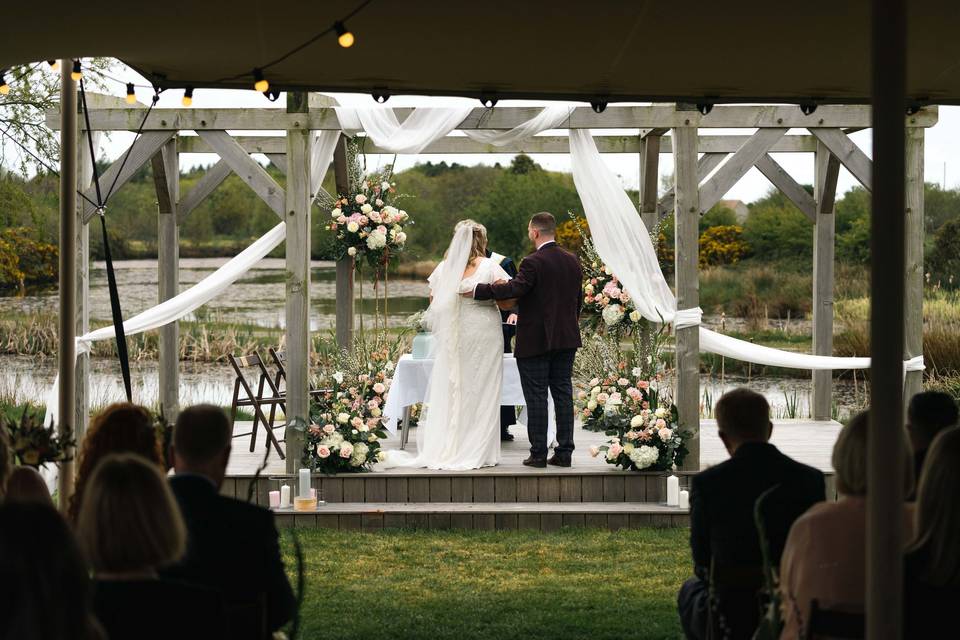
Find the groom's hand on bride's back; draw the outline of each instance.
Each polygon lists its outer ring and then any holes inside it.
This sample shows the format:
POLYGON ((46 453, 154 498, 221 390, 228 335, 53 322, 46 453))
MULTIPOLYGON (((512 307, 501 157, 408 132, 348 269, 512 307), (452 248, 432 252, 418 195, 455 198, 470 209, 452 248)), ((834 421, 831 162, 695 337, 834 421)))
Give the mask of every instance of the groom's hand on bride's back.
MULTIPOLYGON (((466 298, 473 299, 475 296, 475 289, 461 293, 461 296, 466 298)), ((495 285, 505 284, 509 281, 500 279, 492 283, 495 285)))

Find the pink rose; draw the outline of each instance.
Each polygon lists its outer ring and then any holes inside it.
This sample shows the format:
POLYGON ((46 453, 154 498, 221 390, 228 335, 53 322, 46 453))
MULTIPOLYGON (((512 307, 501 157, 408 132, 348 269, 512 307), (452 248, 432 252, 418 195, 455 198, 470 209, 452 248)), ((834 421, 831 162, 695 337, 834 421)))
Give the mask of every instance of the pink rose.
POLYGON ((367 198, 366 196, 362 194, 357 194, 355 198, 355 202, 361 205, 367 202, 367 198))
POLYGON ((623 386, 627 386, 629 385, 629 381, 625 378, 619 378, 617 382, 618 382, 618 385, 623 386))
POLYGON ((596 278, 592 278, 589 282, 593 285, 597 285, 598 283, 598 279, 596 278))
POLYGON ((350 421, 351 427, 352 425, 354 428, 358 428, 364 425, 363 420, 359 417, 355 417, 350 421))
POLYGON ((324 459, 328 458, 330 455, 330 450, 327 446, 321 445, 316 446, 316 453, 319 458, 324 459))
POLYGON ((609 398, 608 394, 604 393, 599 393, 596 399, 597 403, 602 405, 606 403, 609 398))
POLYGON ((640 398, 642 394, 637 388, 632 387, 628 388, 626 392, 629 397, 636 401, 640 398))
POLYGON ((348 442, 343 442, 340 447, 340 451, 339 455, 343 458, 348 458, 352 456, 353 450, 353 445, 348 442))
POLYGON ((657 429, 662 429, 666 427, 666 422, 661 418, 656 420, 655 425, 657 429))
POLYGON ((335 430, 335 426, 332 424, 328 424, 323 427, 323 432, 327 434, 332 434, 335 430))
POLYGON ((386 388, 384 384, 377 382, 379 383, 374 384, 373 388, 374 392, 378 394, 382 394, 385 392, 386 388))
POLYGON ((668 428, 659 428, 658 434, 661 440, 665 442, 669 441, 672 437, 672 431, 668 428))
POLYGON ((649 383, 650 382, 641 380, 637 382, 637 387, 640 389, 645 390, 649 388, 649 383))
POLYGON ((319 435, 321 432, 320 426, 315 424, 310 426, 309 431, 312 435, 319 435))
POLYGON ((618 443, 612 443, 608 451, 608 457, 614 459, 619 456, 622 452, 622 446, 618 443))

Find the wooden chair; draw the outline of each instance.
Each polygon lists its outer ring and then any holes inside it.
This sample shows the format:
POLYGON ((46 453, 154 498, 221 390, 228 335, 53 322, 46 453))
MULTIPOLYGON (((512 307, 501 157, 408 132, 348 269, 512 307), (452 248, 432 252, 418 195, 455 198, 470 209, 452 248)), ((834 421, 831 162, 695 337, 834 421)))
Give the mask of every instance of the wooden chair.
POLYGON ((859 640, 865 637, 865 619, 863 613, 848 612, 821 608, 817 600, 813 599, 810 606, 809 620, 806 626, 804 636, 805 640, 837 639, 850 640, 859 640))
POLYGON ((231 428, 235 422, 238 407, 252 407, 254 411, 253 427, 250 433, 234 434, 233 438, 251 436, 249 451, 254 452, 257 432, 261 422, 266 432, 266 447, 273 445, 281 459, 285 459, 285 455, 273 430, 287 426, 283 423, 278 425, 274 423, 276 405, 282 405, 282 397, 258 352, 238 357, 228 354, 228 359, 236 374, 231 411, 231 428), (255 376, 259 377, 255 393, 243 370, 255 369, 255 376), (265 412, 265 407, 270 407, 270 418, 265 412), (245 399, 240 397, 241 389, 246 395, 245 399), (265 387, 270 391, 264 395, 265 387))
MULTIPOLYGON (((274 380, 274 386, 278 389, 279 397, 286 398, 286 373, 285 369, 286 363, 286 358, 285 351, 279 351, 269 346, 268 351, 276 367, 277 371, 274 380)), ((311 397, 319 397, 331 391, 330 389, 311 389, 309 392, 311 397)), ((280 403, 280 407, 285 410, 283 403, 280 403)))
POLYGON ((710 591, 707 636, 708 640, 732 640, 742 638, 750 638, 759 623, 764 599, 764 573, 762 565, 747 565, 717 564, 714 560, 711 564, 709 584, 710 591))

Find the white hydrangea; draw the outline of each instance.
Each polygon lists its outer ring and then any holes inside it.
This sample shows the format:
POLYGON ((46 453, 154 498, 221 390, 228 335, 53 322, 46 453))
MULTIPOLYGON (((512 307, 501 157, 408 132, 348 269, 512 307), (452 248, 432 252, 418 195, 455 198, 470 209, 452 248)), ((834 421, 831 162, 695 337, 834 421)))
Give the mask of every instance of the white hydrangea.
POLYGON ((622 321, 624 314, 622 307, 617 304, 611 304, 604 308, 602 313, 602 317, 607 326, 613 327, 622 321))
POLYGON ((643 445, 629 452, 630 459, 638 469, 643 469, 651 466, 659 459, 659 450, 655 447, 643 445))
POLYGON ((361 443, 357 443, 353 445, 353 450, 350 461, 350 466, 360 466, 366 462, 369 449, 367 444, 361 443))
POLYGON ((385 234, 378 231, 375 231, 369 235, 366 242, 369 249, 376 250, 385 247, 387 242, 385 234))
POLYGON ((635 415, 631 420, 631 427, 635 429, 641 427, 644 423, 644 419, 642 415, 635 415))

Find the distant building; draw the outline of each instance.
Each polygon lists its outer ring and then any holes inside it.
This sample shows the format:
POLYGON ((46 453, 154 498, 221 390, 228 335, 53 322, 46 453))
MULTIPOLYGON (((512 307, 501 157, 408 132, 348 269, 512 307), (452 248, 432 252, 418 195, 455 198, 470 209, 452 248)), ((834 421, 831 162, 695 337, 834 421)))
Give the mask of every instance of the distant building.
POLYGON ((749 212, 748 206, 742 200, 722 200, 717 204, 721 207, 727 208, 734 211, 738 223, 743 223, 745 220, 749 212))

